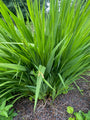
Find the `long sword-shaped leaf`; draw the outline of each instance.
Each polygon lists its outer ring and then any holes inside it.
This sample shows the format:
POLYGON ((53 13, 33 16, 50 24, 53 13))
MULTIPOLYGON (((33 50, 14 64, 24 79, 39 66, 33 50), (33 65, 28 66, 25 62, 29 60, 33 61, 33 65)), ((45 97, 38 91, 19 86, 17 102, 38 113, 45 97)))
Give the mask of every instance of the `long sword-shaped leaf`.
POLYGON ((25 67, 20 65, 7 63, 0 63, 0 67, 12 69, 23 71, 26 71, 25 67))
POLYGON ((40 65, 38 69, 38 73, 37 80, 36 89, 35 98, 34 111, 35 111, 36 106, 39 94, 42 81, 44 77, 44 73, 46 68, 45 67, 40 65))

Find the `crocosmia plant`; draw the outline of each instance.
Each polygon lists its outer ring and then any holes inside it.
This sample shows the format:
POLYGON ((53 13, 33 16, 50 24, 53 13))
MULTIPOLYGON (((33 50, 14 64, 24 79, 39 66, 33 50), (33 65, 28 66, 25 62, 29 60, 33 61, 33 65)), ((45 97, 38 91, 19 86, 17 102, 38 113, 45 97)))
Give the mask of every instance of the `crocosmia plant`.
POLYGON ((35 100, 34 109, 35 110, 38 99, 43 99, 48 96, 50 96, 54 99, 59 95, 63 93, 67 93, 71 88, 71 84, 81 77, 81 75, 86 73, 86 71, 90 70, 90 13, 90 0, 87 0, 84 4, 84 0, 70 0, 60 0, 62 1, 54 0, 50 0, 50 9, 48 14, 45 13, 45 0, 41 10, 40 4, 37 0, 31 1, 33 0, 26 0, 27 4, 28 10, 26 9, 27 16, 27 20, 25 21, 21 10, 19 5, 15 4, 15 8, 18 15, 14 15, 5 5, 2 0, 0 0, 0 14, 3 16, 0 19, 0 98, 1 98, 9 94, 11 94, 8 99, 13 99, 13 104, 18 99, 22 97, 30 97, 35 100))

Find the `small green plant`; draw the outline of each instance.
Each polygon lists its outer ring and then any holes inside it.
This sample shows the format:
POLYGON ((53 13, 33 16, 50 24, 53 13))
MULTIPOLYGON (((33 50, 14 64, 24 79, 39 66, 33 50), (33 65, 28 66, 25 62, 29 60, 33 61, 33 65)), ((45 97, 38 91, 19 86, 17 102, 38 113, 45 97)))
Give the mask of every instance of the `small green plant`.
POLYGON ((79 112, 74 112, 74 108, 70 106, 68 106, 67 109, 67 113, 71 114, 69 115, 71 116, 67 119, 70 120, 90 120, 90 111, 87 112, 89 113, 85 113, 80 110, 79 112))
POLYGON ((67 111, 69 114, 73 114, 74 110, 74 108, 70 106, 67 107, 67 111))
POLYGON ((14 112, 14 109, 10 109, 14 106, 12 104, 8 105, 6 105, 6 101, 7 100, 4 99, 0 100, 0 120, 13 120, 13 116, 14 117, 18 114, 14 112))

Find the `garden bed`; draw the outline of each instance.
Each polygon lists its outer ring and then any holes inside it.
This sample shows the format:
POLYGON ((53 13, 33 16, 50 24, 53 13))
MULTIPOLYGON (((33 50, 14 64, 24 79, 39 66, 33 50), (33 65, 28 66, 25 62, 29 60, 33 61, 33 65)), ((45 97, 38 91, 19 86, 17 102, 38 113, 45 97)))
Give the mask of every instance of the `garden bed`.
MULTIPOLYGON (((50 0, 50 9, 48 14, 46 16, 45 6, 44 2, 42 8, 40 6, 40 1, 38 5, 37 0, 33 1, 27 0, 27 6, 28 10, 25 9, 27 17, 25 21, 23 15, 22 10, 19 5, 15 5, 16 15, 11 12, 3 2, 4 1, 0 0, 0 13, 2 17, 0 20, 0 120, 12 120, 15 115, 12 108, 13 104, 15 111, 19 114, 13 119, 16 120, 67 120, 69 116, 67 113, 73 114, 73 107, 76 111, 83 110, 82 114, 83 120, 85 120, 86 116, 83 112, 88 112, 87 117, 88 119, 90 114, 89 108, 90 86, 90 82, 86 82, 81 79, 79 79, 81 76, 86 74, 86 71, 90 70, 90 32, 89 28, 90 24, 89 20, 90 6, 89 8, 90 2, 87 0, 84 5, 84 1, 80 0, 71 2, 72 1, 64 0, 61 1, 57 0, 50 0), (72 88, 71 84, 75 84, 74 89, 70 91, 72 88), (67 107, 72 109, 72 111, 68 112, 67 107), (80 90, 80 89, 83 90, 83 97, 80 90), (47 97, 45 101, 37 99, 43 99, 47 97), (77 84, 74 82, 78 79, 77 84), (76 87, 78 83, 80 87, 76 87), (55 99, 54 103, 51 99, 55 99), (29 101, 33 99, 33 102, 29 101), (24 98, 27 96, 29 98, 24 98), (72 106, 72 108, 67 106, 72 106), (59 3, 60 1, 60 7, 59 3)), ((88 81, 90 78, 87 77, 88 81)), ((78 120, 76 116, 74 117, 78 120)))
MULTIPOLYGON (((67 120, 69 116, 69 115, 66 111, 67 106, 71 106, 75 108, 73 109, 78 112, 80 110, 82 110, 84 112, 88 112, 89 109, 90 111, 90 82, 88 82, 88 83, 81 79, 77 81, 77 83, 83 91, 83 95, 80 95, 82 94, 78 91, 79 90, 75 88, 75 89, 70 91, 66 94, 64 95, 60 95, 56 98, 54 102, 52 104, 52 100, 50 98, 46 99, 46 100, 45 104, 42 100, 38 101, 38 102, 35 114, 33 112, 34 100, 33 102, 29 102, 31 101, 27 98, 24 98, 16 102, 14 106, 15 110, 18 114, 19 115, 15 117, 14 120, 67 120)), ((89 81, 90 81, 90 77, 84 77, 89 81)))

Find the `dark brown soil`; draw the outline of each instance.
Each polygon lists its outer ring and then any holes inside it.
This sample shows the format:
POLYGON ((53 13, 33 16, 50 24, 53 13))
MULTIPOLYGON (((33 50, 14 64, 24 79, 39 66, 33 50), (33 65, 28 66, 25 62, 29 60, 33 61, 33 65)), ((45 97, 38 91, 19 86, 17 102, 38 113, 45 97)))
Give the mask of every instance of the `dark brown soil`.
POLYGON ((68 120, 69 115, 66 111, 67 106, 71 106, 75 108, 73 109, 78 112, 80 110, 82 110, 84 112, 88 112, 89 109, 90 111, 90 77, 85 77, 87 78, 89 82, 86 82, 82 79, 78 80, 77 83, 83 91, 83 95, 80 95, 82 94, 78 91, 79 90, 75 88, 75 89, 70 91, 66 94, 58 96, 52 104, 52 100, 49 98, 48 100, 47 98, 45 104, 42 100, 38 101, 37 108, 36 107, 36 111, 34 114, 33 111, 34 102, 29 102, 31 101, 27 98, 24 98, 20 100, 16 103, 15 104, 14 109, 15 107, 15 110, 18 114, 19 115, 15 117, 14 120, 68 120))

